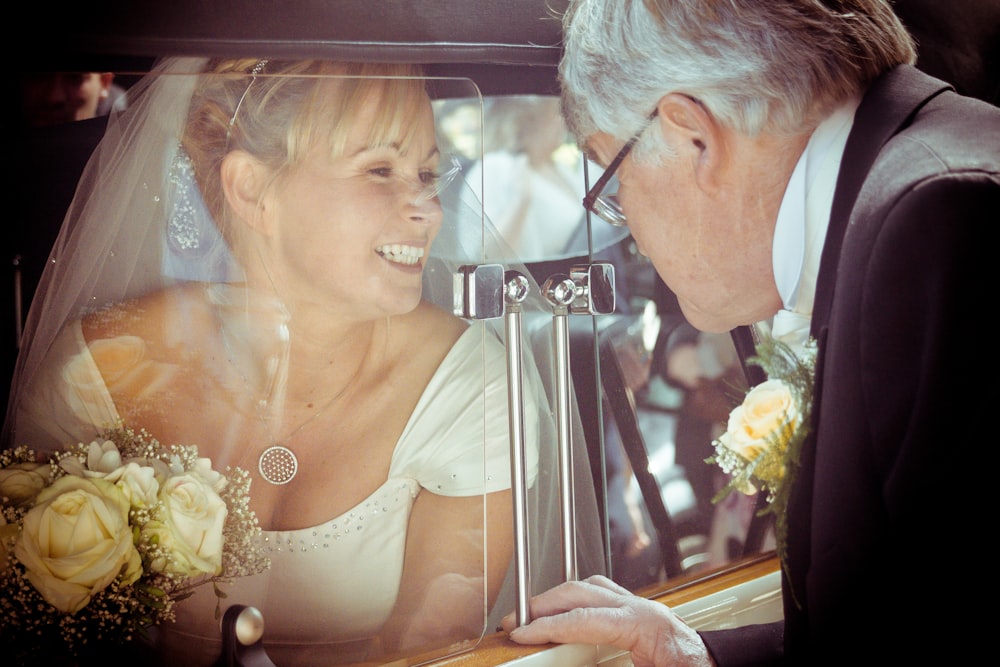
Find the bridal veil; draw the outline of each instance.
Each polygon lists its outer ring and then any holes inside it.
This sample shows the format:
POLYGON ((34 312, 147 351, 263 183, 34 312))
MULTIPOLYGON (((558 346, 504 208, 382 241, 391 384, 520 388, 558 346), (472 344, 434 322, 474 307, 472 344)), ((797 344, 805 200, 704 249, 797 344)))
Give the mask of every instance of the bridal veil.
MULTIPOLYGON (((194 283, 221 286, 215 304, 244 326, 233 328, 231 343, 239 349, 274 354, 269 377, 284 377, 293 372, 282 353, 291 334, 270 311, 282 312, 281 301, 256 302, 242 291, 229 289, 245 280, 245 268, 235 257, 224 227, 210 213, 213 207, 199 191, 191 161, 182 144, 191 99, 202 76, 237 76, 241 87, 260 86, 256 93, 267 91, 267 76, 318 76, 245 71, 233 74, 203 74, 206 59, 173 58, 162 61, 129 91, 129 108, 110 117, 106 134, 85 169, 39 285, 27 319, 3 434, 5 446, 26 445, 46 451, 75 443, 60 442, 60 432, 29 404, 68 324, 105 307, 173 287, 194 283)), ((557 409, 554 370, 555 351, 551 329, 552 309, 526 267, 503 242, 484 215, 482 205, 461 178, 447 179, 452 163, 443 160, 439 196, 444 219, 423 271, 423 298, 451 312, 461 303, 462 274, 471 266, 497 265, 523 275, 527 289, 521 308, 524 396, 531 400, 523 407, 532 427, 528 447, 533 463, 527 492, 528 528, 527 545, 532 593, 545 590, 563 579, 557 409)), ((577 570, 581 577, 604 571, 601 530, 585 440, 574 404, 571 417, 574 475, 577 570)), ((494 632, 502 616, 515 608, 516 588, 513 563, 493 609, 483 609, 482 634, 494 632)), ((480 98, 473 82, 460 79, 426 79, 432 95, 480 98)), ((477 321, 484 335, 505 343, 510 333, 505 315, 477 321)), ((509 431, 509 423, 482 423, 483 441, 509 431)), ((71 408, 96 423, 101 410, 85 405, 71 408)), ((186 419, 191 415, 171 413, 171 405, 161 405, 165 419, 186 419)), ((250 384, 266 384, 269 379, 249 377, 250 384)), ((237 104, 254 104, 258 98, 251 95, 237 104)), ((484 471, 483 492, 491 482, 484 471)))

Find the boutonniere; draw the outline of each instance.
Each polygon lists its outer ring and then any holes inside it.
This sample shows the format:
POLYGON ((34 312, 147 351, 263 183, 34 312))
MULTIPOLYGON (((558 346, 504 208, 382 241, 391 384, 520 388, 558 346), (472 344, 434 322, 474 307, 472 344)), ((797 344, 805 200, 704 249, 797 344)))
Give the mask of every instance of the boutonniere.
POLYGON ((735 490, 749 494, 766 493, 767 505, 759 514, 774 514, 777 551, 784 567, 786 560, 787 532, 786 509, 793 480, 798 469, 802 446, 809 432, 813 395, 816 342, 810 338, 798 355, 787 345, 771 338, 765 338, 756 348, 756 355, 747 362, 759 366, 766 372, 767 380, 749 390, 743 402, 730 413, 726 432, 712 442, 716 453, 706 461, 717 464, 731 479, 712 500, 717 503, 735 490))

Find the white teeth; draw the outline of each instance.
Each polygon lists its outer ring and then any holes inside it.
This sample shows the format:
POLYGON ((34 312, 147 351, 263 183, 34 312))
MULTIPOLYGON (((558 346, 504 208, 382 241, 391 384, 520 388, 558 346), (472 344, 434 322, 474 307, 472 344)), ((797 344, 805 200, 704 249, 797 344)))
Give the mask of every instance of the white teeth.
POLYGON ((424 248, 397 244, 381 245, 376 248, 376 252, 387 260, 402 264, 413 265, 417 264, 424 255, 424 248))

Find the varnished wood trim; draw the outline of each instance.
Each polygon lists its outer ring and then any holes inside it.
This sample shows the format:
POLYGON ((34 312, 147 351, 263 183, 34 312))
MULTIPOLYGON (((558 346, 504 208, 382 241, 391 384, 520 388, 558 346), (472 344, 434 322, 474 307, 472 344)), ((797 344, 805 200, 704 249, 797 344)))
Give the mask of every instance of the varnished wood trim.
MULTIPOLYGON (((638 594, 674 607, 775 572, 781 567, 773 551, 762 555, 746 559, 707 574, 695 574, 641 590, 638 594)), ((460 654, 436 660, 427 655, 406 658, 386 663, 378 663, 383 667, 414 667, 418 665, 427 665, 435 667, 493 667, 553 648, 554 645, 530 646, 519 645, 509 640, 505 632, 498 632, 486 636, 476 647, 460 654)), ((375 662, 371 664, 362 667, 375 667, 375 662)))

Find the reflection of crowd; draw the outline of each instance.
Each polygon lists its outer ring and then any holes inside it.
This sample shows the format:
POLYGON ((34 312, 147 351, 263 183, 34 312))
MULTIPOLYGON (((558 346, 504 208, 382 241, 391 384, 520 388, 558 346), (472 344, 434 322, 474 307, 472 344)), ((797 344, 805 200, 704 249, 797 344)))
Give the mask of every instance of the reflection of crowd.
POLYGON ((570 249, 569 245, 583 218, 580 202, 583 196, 582 159, 573 145, 568 146, 566 129, 559 111, 558 98, 545 96, 495 97, 485 109, 484 152, 482 160, 469 167, 466 179, 472 189, 482 200, 486 214, 520 258, 529 261, 562 256, 570 249))

